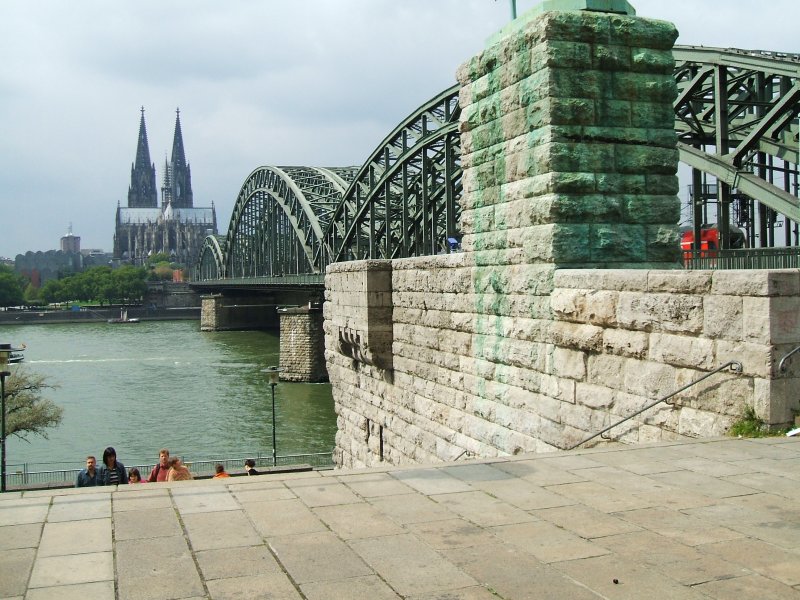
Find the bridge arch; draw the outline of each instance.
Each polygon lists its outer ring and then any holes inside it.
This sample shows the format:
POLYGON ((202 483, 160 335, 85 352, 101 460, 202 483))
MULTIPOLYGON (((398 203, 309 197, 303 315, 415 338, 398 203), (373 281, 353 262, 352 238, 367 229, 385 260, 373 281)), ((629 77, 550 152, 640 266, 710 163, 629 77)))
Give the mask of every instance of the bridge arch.
POLYGON ((195 280, 206 280, 225 279, 225 274, 224 252, 223 248, 225 240, 225 236, 215 235, 210 235, 205 238, 201 248, 195 270, 195 280))
POLYGON ((336 168, 263 166, 254 170, 245 181, 237 197, 226 238, 225 270, 228 277, 238 278, 251 277, 272 277, 293 274, 319 273, 325 266, 321 264, 319 249, 324 231, 350 179, 355 171, 355 167, 336 168))

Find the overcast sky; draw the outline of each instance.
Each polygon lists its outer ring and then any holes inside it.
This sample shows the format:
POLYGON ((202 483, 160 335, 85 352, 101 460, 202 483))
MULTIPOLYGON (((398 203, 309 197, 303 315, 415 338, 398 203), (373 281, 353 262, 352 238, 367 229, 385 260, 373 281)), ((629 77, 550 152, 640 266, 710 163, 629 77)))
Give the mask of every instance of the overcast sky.
MULTIPOLYGON (((454 83, 457 66, 481 49, 487 37, 508 21, 510 0, 142 0, 110 3, 106 0, 1 0, 0 11, 0 256, 57 248, 70 223, 83 248, 112 249, 116 205, 126 206, 131 164, 135 158, 140 106, 144 106, 151 154, 160 187, 165 157, 171 150, 176 108, 180 107, 185 151, 192 168, 195 206, 216 206, 220 232, 225 233, 238 191, 250 172, 261 165, 359 166, 385 135, 419 104, 454 83)), ((671 20, 681 32, 677 43, 800 52, 798 0, 633 0, 639 16, 671 20)), ((518 0, 519 13, 537 4, 537 0, 518 0)))

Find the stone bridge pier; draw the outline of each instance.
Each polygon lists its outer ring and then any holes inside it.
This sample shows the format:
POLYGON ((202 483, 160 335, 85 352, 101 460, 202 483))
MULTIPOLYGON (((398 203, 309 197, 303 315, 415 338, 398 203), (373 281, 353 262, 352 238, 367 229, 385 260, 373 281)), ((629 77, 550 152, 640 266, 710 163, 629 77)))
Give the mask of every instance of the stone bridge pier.
POLYGON ((800 274, 796 271, 683 271, 679 263, 677 154, 672 103, 676 95, 671 48, 678 34, 673 24, 638 17, 625 0, 546 0, 489 40, 486 49, 459 68, 463 189, 461 223, 463 252, 441 256, 333 264, 327 270, 325 317, 326 354, 338 419, 335 456, 341 466, 354 467, 457 459, 464 456, 501 456, 566 448, 733 359, 742 362, 743 373, 722 372, 611 432, 615 440, 631 443, 722 435, 748 406, 769 424, 787 424, 800 406, 794 393, 800 367, 778 374, 778 359, 800 342, 800 274))

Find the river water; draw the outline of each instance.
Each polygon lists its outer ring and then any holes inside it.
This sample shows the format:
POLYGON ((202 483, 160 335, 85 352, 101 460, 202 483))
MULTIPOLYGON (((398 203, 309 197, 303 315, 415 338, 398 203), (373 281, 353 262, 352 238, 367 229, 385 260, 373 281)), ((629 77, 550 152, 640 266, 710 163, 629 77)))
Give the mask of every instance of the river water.
MULTIPOLYGON (((7 446, 9 467, 22 463, 66 463, 81 465, 88 453, 100 457, 105 446, 114 446, 121 461, 127 465, 155 461, 161 446, 188 460, 262 455, 272 456, 272 413, 270 388, 262 369, 278 363, 279 343, 277 333, 259 331, 199 332, 199 321, 147 321, 137 324, 90 323, 16 326, 0 325, 0 342, 27 345, 23 368, 45 376, 59 388, 45 391, 46 396, 65 409, 61 426, 48 430, 48 440, 31 434, 25 441, 10 436, 7 446)), ((330 385, 280 382, 275 388, 277 445, 278 455, 329 452, 333 449, 336 422, 330 385)))

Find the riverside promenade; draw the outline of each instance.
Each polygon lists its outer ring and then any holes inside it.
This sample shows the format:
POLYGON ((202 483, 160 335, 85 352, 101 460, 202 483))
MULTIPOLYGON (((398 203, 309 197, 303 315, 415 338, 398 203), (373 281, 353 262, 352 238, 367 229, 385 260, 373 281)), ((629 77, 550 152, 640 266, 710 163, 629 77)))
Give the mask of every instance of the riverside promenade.
POLYGON ((12 492, 0 496, 0 597, 30 600, 252 599, 371 600, 406 598, 417 600, 552 599, 800 599, 800 439, 785 438, 719 439, 632 447, 628 446, 403 468, 293 473, 107 488, 12 492))

